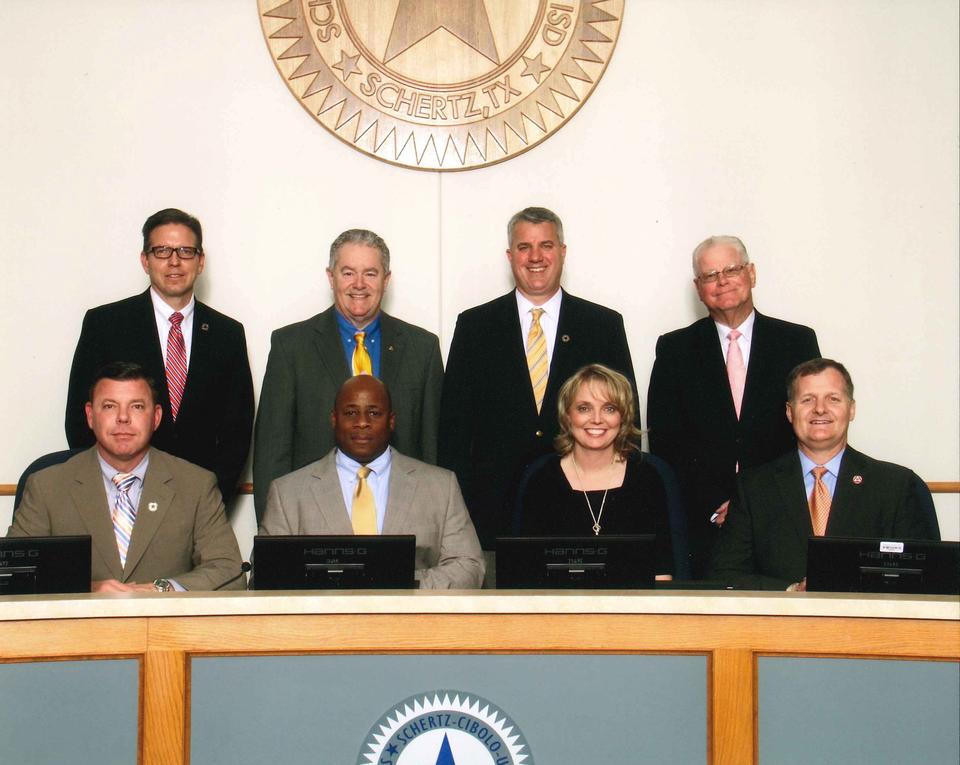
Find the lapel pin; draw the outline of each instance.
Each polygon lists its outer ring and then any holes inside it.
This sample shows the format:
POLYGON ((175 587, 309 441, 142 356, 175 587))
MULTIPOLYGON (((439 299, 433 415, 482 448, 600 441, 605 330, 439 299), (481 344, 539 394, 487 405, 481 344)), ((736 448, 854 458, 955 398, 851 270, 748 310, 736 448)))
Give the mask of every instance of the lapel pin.
POLYGON ((855 485, 860 485, 863 481, 863 477, 860 475, 855 475, 852 479, 852 483, 855 485))
POLYGON ((566 334, 565 334, 561 336, 561 341, 565 343, 571 342, 570 341, 570 336, 566 334))
POLYGON ((158 509, 158 503, 153 501, 148 503, 148 510, 151 512, 156 512, 158 509))
POLYGON ((203 332, 209 331, 209 324, 207 323, 202 323, 200 329, 201 327, 201 331, 205 331, 203 332))
POLYGON ((388 351, 394 351, 394 347, 393 345, 389 345, 387 348, 388 351))

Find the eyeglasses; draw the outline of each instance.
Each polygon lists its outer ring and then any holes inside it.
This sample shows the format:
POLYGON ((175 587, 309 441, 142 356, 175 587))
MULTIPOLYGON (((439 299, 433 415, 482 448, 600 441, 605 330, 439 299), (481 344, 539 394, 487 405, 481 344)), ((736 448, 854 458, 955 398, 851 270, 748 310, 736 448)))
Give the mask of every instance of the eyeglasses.
POLYGON ((731 265, 726 267, 721 270, 715 270, 698 276, 696 280, 702 284, 714 283, 719 280, 721 276, 725 279, 732 279, 739 276, 743 270, 749 266, 749 263, 741 263, 743 264, 731 265))
POLYGON ((147 253, 159 259, 165 260, 170 258, 175 252, 180 260, 190 260, 202 254, 201 248, 184 246, 179 247, 161 246, 155 246, 148 249, 147 253))

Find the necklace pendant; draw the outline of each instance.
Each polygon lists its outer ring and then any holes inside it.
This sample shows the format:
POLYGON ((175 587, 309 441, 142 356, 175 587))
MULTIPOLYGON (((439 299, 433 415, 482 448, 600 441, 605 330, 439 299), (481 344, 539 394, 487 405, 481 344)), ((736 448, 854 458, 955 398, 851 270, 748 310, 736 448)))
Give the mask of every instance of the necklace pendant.
POLYGON ((598 523, 594 523, 593 527, 592 527, 595 534, 595 536, 599 536, 600 531, 601 527, 598 523))

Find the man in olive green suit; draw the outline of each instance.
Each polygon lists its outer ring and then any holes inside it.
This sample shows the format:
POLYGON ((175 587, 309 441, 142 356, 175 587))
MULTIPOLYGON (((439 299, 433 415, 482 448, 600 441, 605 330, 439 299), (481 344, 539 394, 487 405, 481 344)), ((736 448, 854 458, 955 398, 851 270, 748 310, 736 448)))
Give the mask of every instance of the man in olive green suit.
POLYGON ((438 338, 434 334, 381 312, 381 304, 390 276, 389 250, 382 238, 370 231, 355 228, 342 233, 331 245, 327 273, 335 304, 312 318, 274 331, 260 398, 255 431, 253 470, 257 519, 262 519, 271 481, 325 456, 334 446, 333 433, 321 425, 329 419, 340 384, 355 374, 369 373, 383 380, 390 390, 397 423, 391 443, 404 454, 428 463, 437 462, 437 433, 443 369, 438 338))

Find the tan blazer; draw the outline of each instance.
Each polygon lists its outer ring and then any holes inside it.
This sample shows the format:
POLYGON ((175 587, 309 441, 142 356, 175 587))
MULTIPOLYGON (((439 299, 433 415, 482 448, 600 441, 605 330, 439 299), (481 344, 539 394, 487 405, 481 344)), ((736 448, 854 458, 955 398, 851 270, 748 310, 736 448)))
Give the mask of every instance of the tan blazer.
POLYGON ((67 461, 31 475, 26 484, 23 500, 8 531, 8 536, 47 536, 90 535, 92 539, 92 580, 116 579, 125 583, 144 583, 159 578, 172 579, 189 590, 243 589, 245 585, 237 541, 226 519, 222 499, 213 473, 152 447, 125 567, 122 568, 96 448, 92 447, 67 461))
MULTIPOLYGON (((463 501, 455 475, 451 472, 405 456, 393 449, 387 505, 383 528, 383 534, 414 534, 416 538, 415 577, 424 589, 479 588, 483 579, 484 565, 477 536, 463 501)), ((335 462, 335 449, 321 459, 272 482, 268 494, 266 510, 258 532, 263 535, 352 534, 352 526, 344 501, 335 462)))

